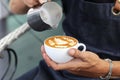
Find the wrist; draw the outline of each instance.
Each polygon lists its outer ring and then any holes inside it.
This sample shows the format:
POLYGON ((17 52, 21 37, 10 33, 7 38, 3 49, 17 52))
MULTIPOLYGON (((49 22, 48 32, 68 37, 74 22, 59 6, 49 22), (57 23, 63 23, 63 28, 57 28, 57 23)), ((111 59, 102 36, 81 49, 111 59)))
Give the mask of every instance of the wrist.
POLYGON ((96 78, 99 78, 101 76, 105 76, 109 71, 109 63, 106 61, 102 59, 100 59, 97 64, 95 64, 91 69, 90 67, 89 71, 94 73, 96 76, 96 78))
POLYGON ((107 80, 109 80, 111 78, 112 74, 113 64, 111 59, 105 59, 105 62, 106 60, 109 64, 109 69, 108 73, 104 76, 100 76, 100 79, 107 80))
POLYGON ((109 71, 109 63, 106 61, 102 59, 101 60, 98 66, 99 74, 99 76, 105 76, 109 71))

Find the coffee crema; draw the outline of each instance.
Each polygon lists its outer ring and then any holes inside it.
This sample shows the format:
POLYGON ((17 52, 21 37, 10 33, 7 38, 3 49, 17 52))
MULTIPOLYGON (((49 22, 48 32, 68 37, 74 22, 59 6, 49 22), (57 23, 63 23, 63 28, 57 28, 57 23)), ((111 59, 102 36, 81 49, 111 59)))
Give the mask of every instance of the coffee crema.
POLYGON ((51 47, 58 48, 68 48, 74 46, 78 43, 77 39, 74 38, 69 36, 51 36, 53 37, 49 37, 49 38, 45 40, 45 44, 51 47))

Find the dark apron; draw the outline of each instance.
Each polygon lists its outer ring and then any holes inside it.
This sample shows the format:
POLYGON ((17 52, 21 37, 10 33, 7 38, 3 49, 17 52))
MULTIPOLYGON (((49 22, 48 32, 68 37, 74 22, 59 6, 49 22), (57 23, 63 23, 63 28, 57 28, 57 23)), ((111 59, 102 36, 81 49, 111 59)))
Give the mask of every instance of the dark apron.
MULTIPOLYGON (((102 58, 109 58, 113 60, 120 60, 120 21, 120 16, 115 16, 111 13, 111 9, 114 4, 112 3, 95 3, 82 0, 63 0, 63 6, 65 7, 64 10, 66 18, 63 23, 63 28, 66 34, 67 35, 72 36, 76 38, 81 42, 87 45, 87 50, 94 52, 100 56, 102 58)), ((87 78, 74 75, 66 71, 55 71, 47 66, 45 62, 43 61, 41 61, 38 67, 34 69, 18 79, 16 80, 99 80, 101 79, 93 78, 87 78)), ((114 80, 120 80, 120 79, 111 79, 114 80)))
POLYGON ((65 3, 68 3, 67 0, 63 0, 63 6, 67 7, 68 7, 71 9, 65 8, 64 11, 66 14, 66 18, 64 22, 63 23, 63 28, 66 34, 67 35, 72 36, 76 38, 81 42, 87 45, 87 50, 94 52, 100 56, 102 58, 109 58, 113 60, 120 60, 120 15, 118 16, 113 15, 111 11, 111 9, 114 4, 115 3, 96 3, 90 2, 83 0, 72 0, 68 2, 70 3, 66 6, 65 3), (72 6, 70 5, 69 7, 69 4, 72 4, 72 6))

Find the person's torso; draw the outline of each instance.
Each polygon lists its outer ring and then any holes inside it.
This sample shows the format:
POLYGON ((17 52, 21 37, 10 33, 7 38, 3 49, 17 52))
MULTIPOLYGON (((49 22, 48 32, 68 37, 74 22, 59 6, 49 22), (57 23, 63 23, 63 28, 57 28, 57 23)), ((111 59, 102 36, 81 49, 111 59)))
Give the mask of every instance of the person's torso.
POLYGON ((120 61, 120 15, 116 16, 112 14, 111 9, 114 4, 114 1, 112 0, 109 2, 96 2, 88 0, 62 0, 63 4, 63 6, 66 18, 65 19, 63 23, 63 28, 66 34, 72 36, 76 38, 81 42, 82 42, 87 45, 87 50, 93 51, 93 52, 97 53, 100 57, 105 58, 111 58, 117 60, 119 59, 120 61))

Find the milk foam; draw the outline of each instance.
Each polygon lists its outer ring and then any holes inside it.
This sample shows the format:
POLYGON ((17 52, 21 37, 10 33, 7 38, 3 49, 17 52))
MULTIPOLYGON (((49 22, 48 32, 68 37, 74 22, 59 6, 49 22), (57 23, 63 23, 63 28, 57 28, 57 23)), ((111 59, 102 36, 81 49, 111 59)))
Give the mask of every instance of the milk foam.
POLYGON ((59 45, 60 44, 68 44, 68 42, 59 38, 54 38, 55 43, 59 45))
POLYGON ((60 37, 57 37, 53 38, 53 39, 48 41, 49 45, 56 47, 63 48, 67 48, 68 46, 72 46, 77 43, 73 41, 75 40, 73 40, 71 39, 66 37, 58 38, 60 37))

